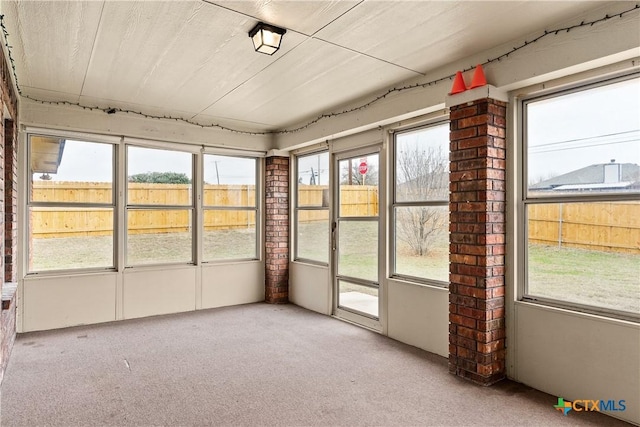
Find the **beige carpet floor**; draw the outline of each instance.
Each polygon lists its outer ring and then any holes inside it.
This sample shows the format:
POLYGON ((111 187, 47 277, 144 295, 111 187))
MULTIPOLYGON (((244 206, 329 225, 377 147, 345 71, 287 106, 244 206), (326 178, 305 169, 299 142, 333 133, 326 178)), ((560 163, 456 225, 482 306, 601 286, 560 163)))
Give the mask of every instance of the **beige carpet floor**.
POLYGON ((358 426, 362 425, 451 426, 573 425, 612 426, 627 424, 598 413, 571 412, 566 417, 554 409, 555 397, 510 381, 488 388, 477 386, 448 374, 446 359, 400 343, 364 329, 290 305, 251 304, 240 306, 20 335, 17 339, 1 389, 1 426, 97 426, 286 425, 358 426))

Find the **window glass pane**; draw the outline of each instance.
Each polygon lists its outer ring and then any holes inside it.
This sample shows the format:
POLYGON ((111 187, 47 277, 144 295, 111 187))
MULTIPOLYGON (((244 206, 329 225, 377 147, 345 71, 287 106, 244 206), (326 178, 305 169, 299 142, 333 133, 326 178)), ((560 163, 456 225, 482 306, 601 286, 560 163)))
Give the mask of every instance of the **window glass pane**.
POLYGON ((329 245, 329 210, 298 210, 297 236, 297 253, 296 258, 299 258, 321 262, 328 263, 329 253, 328 245, 329 245))
POLYGON ((339 247, 338 274, 342 276, 348 276, 378 282, 378 221, 341 221, 339 224, 339 247))
POLYGON ((127 146, 128 205, 190 205, 192 198, 192 157, 191 153, 127 146))
POLYGON ((528 153, 527 157, 528 177, 527 182, 529 195, 559 195, 610 192, 640 192, 640 77, 628 80, 528 103, 526 107, 528 153))
POLYGON ((113 244, 113 208, 75 208, 31 207, 29 211, 29 271, 41 271, 83 268, 114 267, 113 256, 114 249, 113 244))
POLYGON ((618 310, 640 313, 640 250, 637 245, 640 240, 640 201, 629 202, 565 203, 527 205, 528 239, 528 295, 542 297, 618 310))
POLYGON ((449 192, 449 124, 442 124, 408 132, 401 133, 396 136, 395 150, 395 202, 448 200, 449 192))
POLYGON ((226 206, 243 207, 256 206, 255 190, 256 188, 256 159, 243 158, 226 156, 212 155, 204 154, 204 206, 228 207, 226 206))
POLYGON ((378 180, 379 158, 378 154, 361 157, 357 157, 340 161, 338 166, 340 175, 339 202, 340 200, 339 212, 341 217, 347 217, 362 216, 366 217, 373 216, 378 216, 378 180))
POLYGON ((112 204, 113 160, 113 146, 109 144, 78 141, 52 137, 38 136, 30 136, 29 153, 32 187, 31 200, 39 202, 87 203, 99 203, 112 204))
POLYGON ((204 183, 204 206, 227 207, 256 207, 256 198, 255 185, 233 184, 208 184, 204 183))
POLYGON ((256 259, 256 213, 252 210, 204 210, 204 219, 203 256, 205 261, 228 259, 256 259))
POLYGON ((192 227, 191 210, 141 210, 129 209, 127 213, 127 265, 150 264, 185 262, 192 262, 192 227))
POLYGON ((449 222, 448 206, 426 206, 422 207, 395 207, 395 273, 397 274, 448 282, 449 278, 449 244, 448 240, 449 222))
POLYGON ((298 157, 297 162, 297 183, 298 195, 297 200, 298 206, 329 207, 329 190, 328 186, 329 180, 329 156, 328 152, 324 152, 307 156, 298 157))

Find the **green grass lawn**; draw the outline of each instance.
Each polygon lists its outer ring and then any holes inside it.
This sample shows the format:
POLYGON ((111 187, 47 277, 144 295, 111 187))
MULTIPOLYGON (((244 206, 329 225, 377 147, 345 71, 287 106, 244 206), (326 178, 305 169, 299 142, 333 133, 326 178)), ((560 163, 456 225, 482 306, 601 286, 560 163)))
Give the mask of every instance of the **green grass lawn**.
MULTIPOLYGON (((79 237, 34 239, 33 246, 32 270, 43 271, 78 268, 113 267, 113 239, 109 236, 98 237, 79 237)), ((164 234, 138 234, 129 237, 127 247, 128 265, 168 263, 187 263, 192 261, 192 239, 190 233, 166 233, 164 234)), ((255 232, 251 230, 220 230, 205 232, 203 236, 204 247, 203 252, 204 260, 243 259, 256 258, 256 249, 255 232)))
MULTIPOLYGON (((533 244, 529 248, 528 283, 529 295, 640 313, 640 256, 632 254, 605 252, 533 244)), ((77 238, 34 239, 33 270, 51 270, 78 268, 111 267, 113 250, 111 237, 81 237, 77 238)), ((374 222, 350 222, 342 231, 340 246, 340 273, 347 276, 375 280, 378 246, 374 222)), ((129 264, 176 262, 189 262, 191 258, 191 237, 187 234, 132 235, 128 244, 129 264)), ((436 249, 426 256, 413 256, 407 246, 399 244, 396 269, 402 274, 448 281, 447 238, 444 233, 435 243, 436 249)), ((225 230, 204 233, 205 259, 231 259, 252 258, 255 250, 255 235, 252 231, 240 230, 225 230)), ((304 248, 305 256, 327 257, 327 222, 307 223, 299 232, 300 243, 304 248)))
POLYGON ((528 291, 530 295, 563 300, 577 303, 602 306, 602 307, 640 313, 640 256, 632 254, 606 252, 542 245, 529 245, 528 291))

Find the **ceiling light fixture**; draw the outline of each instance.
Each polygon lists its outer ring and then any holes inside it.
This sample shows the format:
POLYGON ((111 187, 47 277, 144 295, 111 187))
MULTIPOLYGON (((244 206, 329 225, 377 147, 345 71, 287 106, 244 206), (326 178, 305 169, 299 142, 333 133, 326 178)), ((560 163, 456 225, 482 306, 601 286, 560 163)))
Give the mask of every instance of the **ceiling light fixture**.
POLYGON ((252 40, 255 51, 269 55, 273 55, 280 47, 282 37, 286 32, 286 30, 275 26, 260 22, 248 33, 252 40))

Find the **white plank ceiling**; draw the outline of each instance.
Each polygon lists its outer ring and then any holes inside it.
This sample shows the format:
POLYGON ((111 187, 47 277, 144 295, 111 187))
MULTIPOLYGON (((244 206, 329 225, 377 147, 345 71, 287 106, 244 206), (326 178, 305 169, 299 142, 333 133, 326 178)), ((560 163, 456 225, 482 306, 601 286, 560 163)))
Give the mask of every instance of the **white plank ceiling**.
POLYGON ((78 102, 85 105, 131 109, 151 114, 178 116, 204 123, 220 123, 257 131, 282 129, 332 110, 340 105, 411 78, 420 76, 443 65, 546 28, 597 7, 606 2, 554 1, 489 2, 344 0, 322 1, 290 1, 276 0, 230 1, 17 1, 3 0, 1 5, 22 93, 43 100, 78 102), (254 52, 248 32, 259 20, 286 28, 281 50, 271 57, 254 52))

